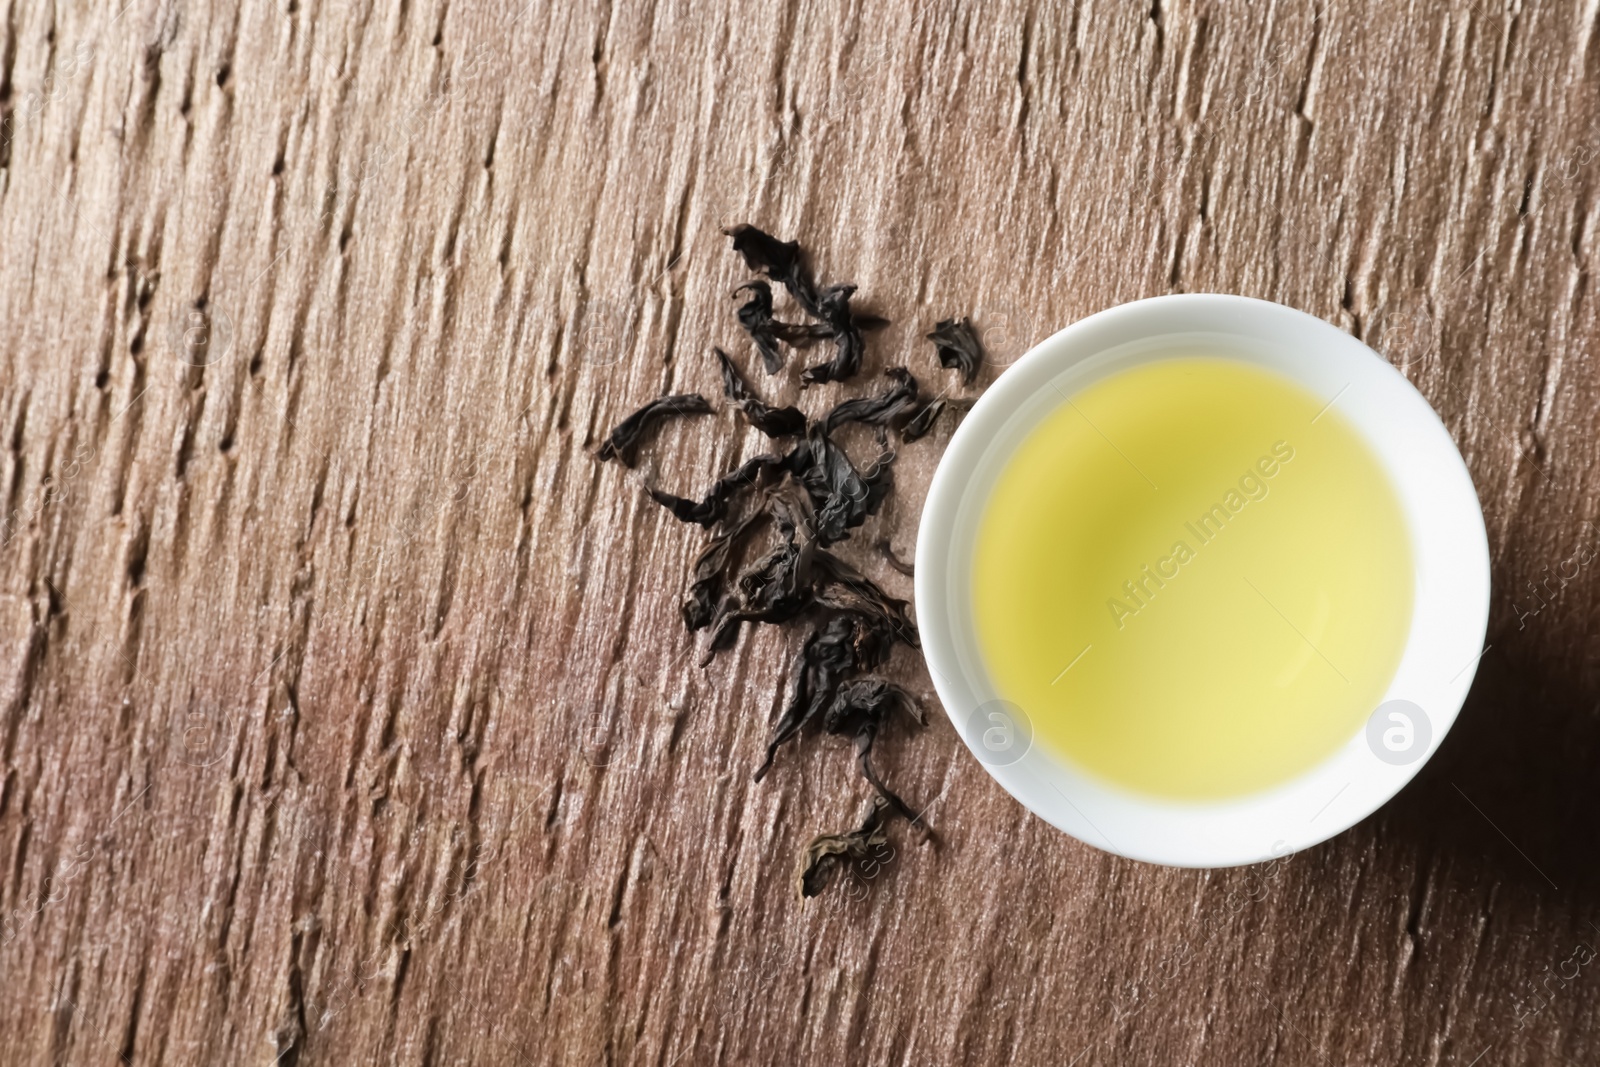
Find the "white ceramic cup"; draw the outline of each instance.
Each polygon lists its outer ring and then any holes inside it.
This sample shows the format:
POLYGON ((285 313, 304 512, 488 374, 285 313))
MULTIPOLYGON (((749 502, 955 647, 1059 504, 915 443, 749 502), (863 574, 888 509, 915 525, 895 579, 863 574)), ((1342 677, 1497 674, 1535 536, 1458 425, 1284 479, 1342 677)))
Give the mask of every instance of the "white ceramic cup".
POLYGON ((1036 815, 1088 844, 1134 859, 1184 867, 1230 866, 1266 860, 1318 843, 1356 824, 1398 792, 1439 746, 1464 701, 1483 651, 1490 594, 1488 546, 1480 505, 1468 472, 1446 428, 1421 394, 1378 354, 1348 334, 1314 317, 1281 305, 1232 295, 1161 296, 1112 308, 1071 325, 1028 352, 987 390, 961 424, 937 468, 922 515, 915 562, 916 601, 925 657, 941 702, 968 746, 1004 788, 1036 815), (1032 742, 1032 726, 1023 710, 996 699, 973 632, 970 587, 975 536, 996 476, 1025 437, 1067 397, 1109 374, 1174 354, 1225 356, 1274 370, 1328 401, 1362 435, 1390 476, 1410 530, 1416 584, 1411 627, 1396 675, 1366 728, 1321 763, 1277 788, 1223 801, 1183 801, 1134 793, 1085 774, 1032 742))

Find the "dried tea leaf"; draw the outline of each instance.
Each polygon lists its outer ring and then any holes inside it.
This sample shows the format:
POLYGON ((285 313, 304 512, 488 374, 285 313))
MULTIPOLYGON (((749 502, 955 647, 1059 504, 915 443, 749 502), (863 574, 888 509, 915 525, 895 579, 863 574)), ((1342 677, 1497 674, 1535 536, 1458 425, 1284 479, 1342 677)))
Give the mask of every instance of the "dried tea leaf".
POLYGON ((738 320, 756 346, 768 375, 775 374, 783 367, 785 360, 772 326, 773 320, 772 296, 770 287, 766 282, 754 281, 733 291, 736 296, 741 292, 750 291, 752 295, 738 310, 738 320))
POLYGON ((846 561, 825 550, 819 550, 813 562, 816 575, 817 589, 814 597, 820 606, 870 616, 876 619, 884 632, 914 648, 920 648, 920 636, 914 623, 907 614, 908 602, 892 597, 846 561))
POLYGON ((770 768, 777 749, 800 732, 802 728, 829 705, 840 682, 853 674, 874 669, 887 661, 894 635, 881 617, 845 611, 835 614, 808 638, 795 668, 788 703, 771 736, 762 765, 756 770, 754 778, 759 781, 770 768))
POLYGON ((890 367, 884 374, 892 383, 891 388, 876 396, 849 399, 838 404, 824 418, 823 425, 826 432, 831 433, 839 426, 851 422, 858 422, 873 426, 897 428, 910 420, 919 409, 917 381, 905 367, 890 367))
POLYGON ((774 320, 771 288, 765 281, 752 281, 734 291, 735 295, 748 290, 752 295, 738 310, 738 320, 756 346, 768 375, 775 374, 784 366, 785 358, 779 346, 780 327, 787 329, 788 325, 774 320))
MULTIPOLYGON (((752 296, 738 309, 739 322, 757 346, 768 374, 776 374, 782 367, 785 359, 779 341, 795 347, 807 347, 833 336, 830 326, 820 323, 809 324, 784 322, 774 317, 771 287, 764 281, 756 280, 747 283, 734 291, 734 295, 748 291, 752 296)), ((864 321, 858 317, 858 325, 864 321)))
POLYGON ((824 715, 822 726, 825 732, 836 735, 852 731, 865 721, 874 721, 882 725, 893 711, 899 710, 909 714, 920 725, 926 725, 925 714, 913 695, 900 685, 875 675, 857 678, 843 683, 837 688, 832 702, 824 715))
POLYGON ((860 323, 853 317, 849 307, 849 301, 857 287, 851 284, 831 285, 819 295, 816 310, 813 314, 829 328, 835 342, 835 355, 830 361, 808 366, 801 376, 807 384, 817 384, 847 379, 855 375, 860 369, 864 347, 860 323))
POLYGON ((738 407, 751 425, 770 437, 794 436, 805 432, 807 421, 805 415, 795 406, 779 408, 769 405, 756 396, 725 351, 716 347, 715 352, 720 364, 725 396, 738 407))
POLYGON ((815 897, 825 889, 839 869, 851 861, 868 859, 873 850, 887 844, 887 836, 884 830, 884 818, 889 805, 880 797, 875 797, 868 808, 858 829, 844 833, 817 836, 800 854, 796 868, 795 885, 801 899, 815 897))
POLYGON ((781 540, 777 548, 757 560, 737 577, 735 591, 724 598, 716 611, 712 635, 701 664, 708 663, 715 653, 732 646, 744 621, 778 623, 794 618, 814 603, 812 584, 812 561, 817 550, 811 526, 810 502, 803 492, 790 493, 769 493, 766 510, 778 532, 781 540))
POLYGON ((739 224, 722 231, 732 239, 733 249, 743 257, 747 267, 783 284, 793 298, 814 318, 821 318, 818 295, 797 242, 779 240, 751 225, 739 224))
POLYGON ((853 734, 856 758, 861 773, 878 794, 913 824, 920 824, 920 815, 912 811, 900 797, 884 783, 871 766, 869 756, 878 732, 893 711, 899 709, 910 713, 921 726, 926 724, 920 707, 908 691, 882 678, 873 676, 860 678, 841 684, 823 718, 823 730, 830 734, 853 734))
POLYGON ((859 770, 878 795, 887 802, 900 814, 914 825, 920 826, 922 822, 920 814, 912 810, 901 797, 890 788, 873 769, 869 761, 869 756, 879 725, 874 722, 865 722, 856 730, 854 745, 859 770))
POLYGON ((597 450, 596 457, 602 461, 614 459, 631 468, 636 461, 638 446, 644 434, 660 419, 675 416, 711 414, 714 410, 709 402, 700 394, 678 394, 659 397, 651 401, 627 417, 616 426, 597 450))
POLYGON ((739 223, 722 231, 731 238, 734 251, 743 257, 748 268, 762 273, 776 280, 782 281, 804 270, 800 247, 797 242, 780 240, 750 224, 739 223))
MULTIPOLYGON (((733 646, 742 622, 784 622, 815 606, 872 617, 885 636, 920 648, 920 636, 908 613, 909 603, 891 596, 851 564, 818 545, 808 496, 802 492, 772 493, 767 508, 782 538, 781 545, 756 561, 737 578, 735 591, 723 597, 712 617, 713 634, 701 664, 708 663, 715 653, 733 646)), ((696 602, 703 611, 710 606, 708 598, 696 602)))
POLYGON ((887 321, 875 316, 853 314, 848 303, 856 289, 855 285, 833 285, 818 291, 797 243, 782 241, 746 223, 724 230, 748 267, 784 285, 788 292, 819 325, 807 327, 779 323, 772 319, 770 287, 752 288, 752 299, 740 310, 740 321, 755 340, 770 374, 782 366, 783 358, 775 343, 780 338, 797 345, 816 339, 833 338, 836 353, 830 361, 808 367, 801 377, 808 384, 847 379, 859 371, 864 346, 860 331, 885 325, 887 321))
POLYGON ((705 496, 698 500, 679 497, 653 486, 646 486, 649 495, 660 504, 670 510, 679 521, 693 523, 709 528, 725 518, 731 499, 741 490, 761 483, 786 464, 788 458, 770 454, 762 454, 752 458, 715 482, 705 496))
POLYGON ((813 424, 805 440, 790 454, 788 468, 806 489, 816 509, 816 535, 824 546, 848 537, 848 530, 862 524, 868 516, 876 511, 892 486, 891 466, 896 454, 885 447, 875 462, 864 472, 858 471, 843 448, 831 439, 821 424, 813 424))
POLYGON ((914 565, 903 560, 895 553, 889 538, 882 538, 876 543, 876 547, 892 569, 907 577, 914 577, 914 565))
POLYGON ((969 320, 965 317, 958 319, 947 319, 937 323, 935 330, 926 336, 935 344, 940 364, 947 369, 955 369, 961 372, 964 383, 969 384, 974 380, 983 357, 982 345, 969 320))
POLYGON ((693 566, 694 580, 680 608, 687 628, 691 631, 702 629, 711 622, 714 609, 734 547, 749 529, 765 517, 765 511, 757 511, 718 534, 697 558, 693 566))
POLYGON ((905 425, 901 432, 901 440, 906 441, 915 441, 930 432, 939 416, 946 410, 963 411, 970 409, 974 401, 967 398, 948 398, 940 397, 932 401, 924 407, 905 425))
POLYGON ((859 506, 860 517, 856 518, 853 511, 847 526, 859 525, 868 516, 877 512, 893 486, 892 466, 898 455, 880 438, 880 453, 870 466, 861 472, 861 480, 867 491, 867 496, 859 506))
POLYGON ((945 409, 947 400, 940 398, 932 401, 926 405, 903 427, 901 436, 903 441, 915 441, 930 432, 938 417, 945 409))

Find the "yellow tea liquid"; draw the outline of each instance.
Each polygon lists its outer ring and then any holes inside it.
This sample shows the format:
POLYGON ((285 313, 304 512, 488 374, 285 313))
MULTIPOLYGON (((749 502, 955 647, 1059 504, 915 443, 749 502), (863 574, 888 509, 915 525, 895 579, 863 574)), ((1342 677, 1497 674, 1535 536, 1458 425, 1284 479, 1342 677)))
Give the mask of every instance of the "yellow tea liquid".
POLYGON ((1134 791, 1171 798, 1218 799, 1247 794, 1286 781, 1323 760, 1360 730, 1394 676, 1411 622, 1414 579, 1407 525, 1381 464, 1336 407, 1273 372, 1223 358, 1178 358, 1115 373, 1068 397, 1027 437, 998 477, 981 520, 973 565, 973 622, 996 693, 1028 714, 1037 742, 1095 776, 1134 791))

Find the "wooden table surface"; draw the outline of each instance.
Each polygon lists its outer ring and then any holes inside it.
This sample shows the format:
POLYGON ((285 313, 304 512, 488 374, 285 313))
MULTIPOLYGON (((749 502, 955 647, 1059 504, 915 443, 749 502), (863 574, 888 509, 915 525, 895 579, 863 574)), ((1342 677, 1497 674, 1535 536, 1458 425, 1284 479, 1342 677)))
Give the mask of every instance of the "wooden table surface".
MULTIPOLYGON (((1600 210, 1600 47, 1595 0, 1288 3, 703 4, 98 0, 57 4, 5 0, 0 42, 0 471, 6 514, 0 569, 0 1059, 13 1064, 646 1064, 759 1063, 1588 1064, 1600 1062, 1600 832, 1600 635, 1595 271, 1600 210), (1394 361, 1439 410, 1485 504, 1495 583, 1488 649, 1467 707, 1436 758, 1396 800, 1348 833, 1271 866, 1207 872, 1150 867, 1089 849, 1027 814, 970 757, 945 718, 882 749, 881 767, 934 824, 933 839, 893 827, 894 858, 860 893, 794 898, 793 856, 813 835, 852 823, 866 795, 841 738, 810 738, 752 783, 798 631, 765 626, 702 670, 676 609, 701 538, 643 496, 638 475, 591 455, 616 419, 661 391, 718 391, 713 344, 750 355, 727 293, 749 276, 718 229, 737 220, 804 241, 820 270, 894 323, 870 339, 867 372, 906 361, 927 385, 944 379, 922 334, 945 315, 971 314, 990 347, 983 386, 1032 342, 1107 305, 1170 292, 1233 292, 1285 302, 1352 332, 1394 361)), ((911 591, 871 545, 908 555, 946 425, 902 454, 890 503, 842 549, 893 594, 911 591)), ((644 472, 685 493, 762 447, 726 413, 669 425, 645 450, 644 472)), ((890 672, 931 702, 925 666, 901 648, 890 672)), ((817 413, 841 394, 790 380, 781 395, 817 413)))

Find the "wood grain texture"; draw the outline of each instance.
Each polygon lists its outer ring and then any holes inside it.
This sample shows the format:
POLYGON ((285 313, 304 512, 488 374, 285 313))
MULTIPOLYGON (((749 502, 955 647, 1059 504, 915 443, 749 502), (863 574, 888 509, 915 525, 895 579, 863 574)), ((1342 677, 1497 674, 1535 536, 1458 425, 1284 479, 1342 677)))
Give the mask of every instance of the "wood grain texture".
MULTIPOLYGON (((1600 57, 1595 0, 1333 3, 629 4, 399 0, 0 2, 0 435, 6 518, 0 566, 0 1030, 6 1063, 559 1064, 843 1063, 1572 1064, 1600 1062, 1600 970, 1553 978, 1580 941, 1599 946, 1600 570, 1596 260, 1600 203, 1600 57), (716 390, 713 343, 746 352, 727 293, 747 277, 717 229, 742 218, 806 242, 823 276, 859 282, 862 302, 895 323, 870 341, 868 372, 905 359, 926 382, 941 376, 921 335, 938 317, 972 314, 1002 366, 1059 326, 1118 302, 1175 291, 1229 291, 1286 302, 1354 332, 1394 360, 1440 411, 1481 489, 1495 565, 1490 642, 1472 698, 1438 757, 1398 799, 1351 832, 1270 867, 1204 873, 1155 868, 1097 853, 1028 816, 970 758, 945 720, 885 747, 882 769, 938 827, 934 844, 895 828, 897 854, 863 899, 794 900, 791 857, 810 836, 852 822, 865 794, 838 739, 811 740, 751 784, 794 633, 765 628, 702 671, 675 609, 699 540, 588 451, 619 416, 663 390, 716 390)), ((646 451, 650 471, 678 492, 701 486, 760 443, 725 415, 669 426, 646 451)), ((890 506, 849 544, 868 573, 902 596, 911 586, 865 548, 885 536, 907 557, 944 430, 904 452, 890 506)), ((892 672, 931 699, 925 668, 900 649, 892 672)), ((813 412, 838 396, 832 385, 799 398, 813 412)))

